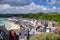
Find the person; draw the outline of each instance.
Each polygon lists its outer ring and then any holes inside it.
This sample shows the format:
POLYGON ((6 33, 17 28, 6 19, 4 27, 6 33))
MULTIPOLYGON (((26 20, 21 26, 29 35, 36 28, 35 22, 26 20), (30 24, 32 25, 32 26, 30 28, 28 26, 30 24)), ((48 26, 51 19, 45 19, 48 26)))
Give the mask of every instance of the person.
POLYGON ((0 33, 0 40, 4 40, 3 39, 1 32, 0 33))
POLYGON ((10 31, 10 40, 16 40, 16 33, 14 31, 10 31))

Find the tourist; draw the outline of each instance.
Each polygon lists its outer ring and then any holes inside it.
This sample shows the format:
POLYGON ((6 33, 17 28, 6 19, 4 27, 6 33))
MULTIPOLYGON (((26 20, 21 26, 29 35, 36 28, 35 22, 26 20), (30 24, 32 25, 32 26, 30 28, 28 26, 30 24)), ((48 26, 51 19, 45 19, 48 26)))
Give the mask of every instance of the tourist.
POLYGON ((10 31, 10 39, 12 40, 16 40, 16 33, 14 31, 10 31))

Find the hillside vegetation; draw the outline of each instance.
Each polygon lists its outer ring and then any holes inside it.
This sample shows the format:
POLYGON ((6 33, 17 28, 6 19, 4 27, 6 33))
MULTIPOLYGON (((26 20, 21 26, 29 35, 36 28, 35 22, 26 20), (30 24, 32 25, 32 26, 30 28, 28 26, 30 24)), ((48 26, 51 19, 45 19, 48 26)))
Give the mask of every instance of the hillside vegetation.
POLYGON ((22 14, 18 16, 24 18, 25 17, 26 18, 30 18, 41 19, 49 20, 53 20, 59 22, 60 22, 60 14, 54 13, 46 13, 48 14, 44 13, 37 13, 33 14, 22 14))
POLYGON ((60 22, 60 13, 53 12, 51 13, 45 13, 39 12, 41 13, 35 13, 23 14, 0 14, 0 17, 12 17, 12 16, 24 18, 32 18, 39 19, 52 20, 59 22, 60 22))

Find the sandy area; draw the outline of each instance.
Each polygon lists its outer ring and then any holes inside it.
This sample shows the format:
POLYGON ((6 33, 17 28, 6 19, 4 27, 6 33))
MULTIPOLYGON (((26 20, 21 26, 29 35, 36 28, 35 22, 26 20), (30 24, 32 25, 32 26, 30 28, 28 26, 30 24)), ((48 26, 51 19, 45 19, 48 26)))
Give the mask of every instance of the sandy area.
POLYGON ((10 28, 9 26, 8 30, 20 29, 20 28, 19 24, 14 24, 16 23, 12 22, 10 24, 10 28))

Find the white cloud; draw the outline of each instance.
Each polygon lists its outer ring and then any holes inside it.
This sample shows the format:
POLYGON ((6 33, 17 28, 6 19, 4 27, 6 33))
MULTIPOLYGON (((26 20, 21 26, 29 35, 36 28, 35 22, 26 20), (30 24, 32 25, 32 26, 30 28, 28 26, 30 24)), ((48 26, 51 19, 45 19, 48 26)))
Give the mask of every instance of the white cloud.
POLYGON ((7 9, 11 8, 11 6, 7 4, 2 4, 4 5, 0 5, 0 9, 7 9))
POLYGON ((1 4, 9 4, 14 6, 18 6, 29 5, 31 2, 31 0, 1 0, 0 3, 1 4))
POLYGON ((57 9, 54 5, 53 8, 53 10, 56 10, 57 9))
POLYGON ((55 7, 54 5, 52 8, 49 8, 42 5, 37 5, 34 3, 29 4, 31 5, 19 6, 12 6, 8 4, 6 4, 0 5, 0 13, 29 13, 42 12, 50 12, 57 11, 57 9, 59 9, 60 11, 60 9, 55 7))

